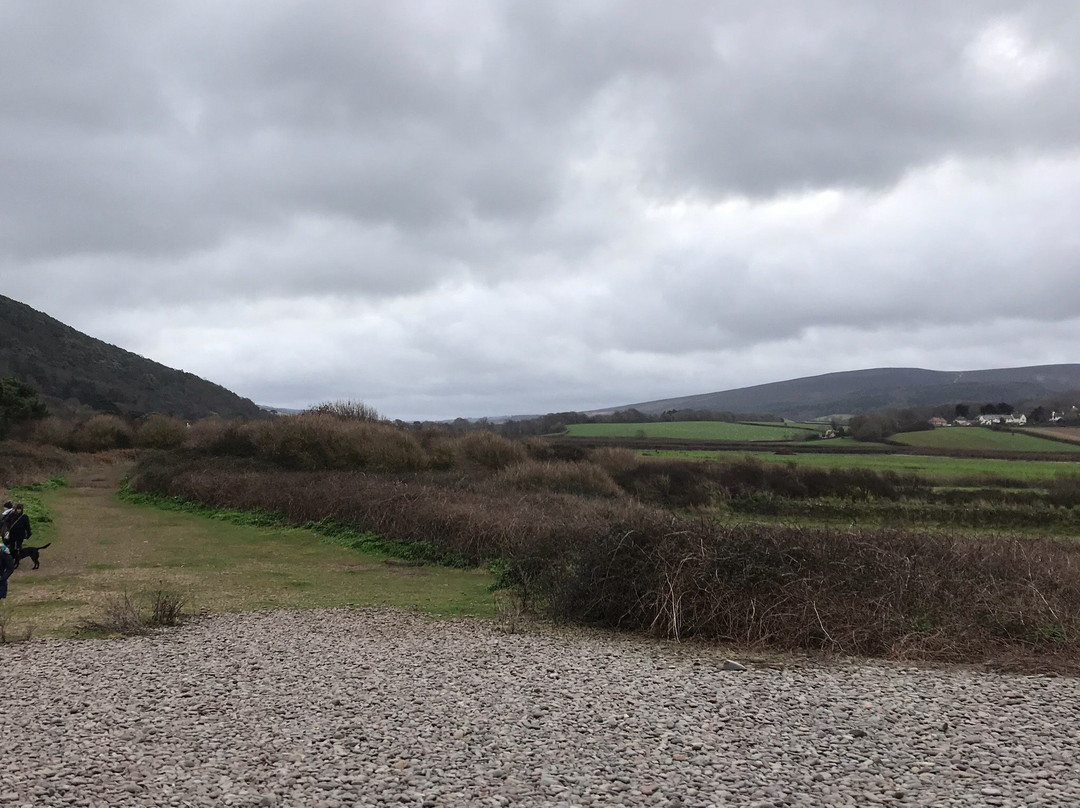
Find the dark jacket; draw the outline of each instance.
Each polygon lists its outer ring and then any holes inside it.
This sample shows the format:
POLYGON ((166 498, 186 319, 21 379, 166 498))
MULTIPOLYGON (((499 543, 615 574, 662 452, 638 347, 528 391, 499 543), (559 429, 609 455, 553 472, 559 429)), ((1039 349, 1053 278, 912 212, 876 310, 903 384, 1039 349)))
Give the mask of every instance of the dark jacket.
POLYGON ((32 535, 29 517, 24 513, 15 517, 10 523, 8 527, 9 540, 18 546, 32 535))
POLYGON ((4 551, 0 551, 0 599, 6 598, 8 585, 7 580, 15 569, 14 560, 11 554, 4 551))

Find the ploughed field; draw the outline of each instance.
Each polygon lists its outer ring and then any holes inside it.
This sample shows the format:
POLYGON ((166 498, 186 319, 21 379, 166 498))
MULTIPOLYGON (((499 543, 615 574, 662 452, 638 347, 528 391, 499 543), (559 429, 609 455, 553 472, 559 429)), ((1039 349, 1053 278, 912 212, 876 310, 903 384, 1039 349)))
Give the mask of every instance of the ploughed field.
POLYGON ((0 736, 20 757, 0 782, 0 804, 47 806, 508 805, 777 806, 816 805, 1063 806, 1080 804, 1080 679, 1006 675, 961 668, 918 669, 888 664, 749 663, 746 672, 723 670, 723 651, 591 632, 504 633, 480 621, 436 621, 402 612, 336 609, 215 616, 155 635, 120 641, 48 640, 0 647, 0 689, 18 693, 18 708, 0 711, 0 736))

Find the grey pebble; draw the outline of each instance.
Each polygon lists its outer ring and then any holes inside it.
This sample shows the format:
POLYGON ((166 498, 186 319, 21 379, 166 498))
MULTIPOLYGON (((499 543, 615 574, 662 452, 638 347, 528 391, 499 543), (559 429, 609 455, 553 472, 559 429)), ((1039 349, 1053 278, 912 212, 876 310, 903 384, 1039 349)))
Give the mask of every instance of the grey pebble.
POLYGON ((447 621, 387 610, 337 609, 219 616, 158 634, 127 640, 70 641, 43 639, 0 647, 0 692, 21 694, 16 708, 0 711, 0 734, 9 748, 20 748, 19 765, 5 768, 0 800, 4 806, 376 805, 465 806, 629 805, 704 808, 713 805, 1080 805, 1080 732, 1080 681, 1070 677, 1017 676, 941 666, 922 668, 875 662, 791 662, 737 678, 724 672, 747 668, 713 649, 584 631, 535 628, 511 636, 482 621, 447 621))

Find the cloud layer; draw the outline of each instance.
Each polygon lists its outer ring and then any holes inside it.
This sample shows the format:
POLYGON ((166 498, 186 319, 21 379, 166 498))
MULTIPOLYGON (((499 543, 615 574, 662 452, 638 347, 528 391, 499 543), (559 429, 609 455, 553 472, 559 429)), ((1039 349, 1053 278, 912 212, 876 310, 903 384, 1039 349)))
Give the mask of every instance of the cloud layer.
POLYGON ((352 4, 296 2, 145 4, 0 2, 0 148, 0 273, 6 293, 96 336, 224 384, 263 403, 295 407, 330 398, 361 398, 394 418, 448 417, 597 407, 861 367, 903 365, 956 369, 1075 361, 1080 327, 1080 92, 1080 24, 1070 3, 795 3, 497 2, 352 4))

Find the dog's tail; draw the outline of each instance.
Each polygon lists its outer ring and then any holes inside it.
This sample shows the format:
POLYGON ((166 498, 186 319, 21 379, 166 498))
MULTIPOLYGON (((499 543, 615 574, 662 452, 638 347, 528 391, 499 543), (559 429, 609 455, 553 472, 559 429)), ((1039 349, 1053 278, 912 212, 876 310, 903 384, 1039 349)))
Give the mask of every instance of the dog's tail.
POLYGON ((51 546, 51 542, 50 542, 45 545, 43 545, 37 548, 38 550, 43 549, 45 549, 51 546))

